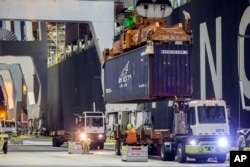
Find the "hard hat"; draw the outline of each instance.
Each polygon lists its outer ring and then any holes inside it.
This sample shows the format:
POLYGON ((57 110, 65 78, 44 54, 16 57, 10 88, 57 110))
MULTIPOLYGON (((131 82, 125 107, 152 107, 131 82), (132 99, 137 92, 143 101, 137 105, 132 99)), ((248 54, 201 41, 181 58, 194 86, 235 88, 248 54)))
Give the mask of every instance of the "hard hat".
POLYGON ((129 131, 132 127, 132 125, 130 124, 129 125, 128 123, 127 128, 129 131))

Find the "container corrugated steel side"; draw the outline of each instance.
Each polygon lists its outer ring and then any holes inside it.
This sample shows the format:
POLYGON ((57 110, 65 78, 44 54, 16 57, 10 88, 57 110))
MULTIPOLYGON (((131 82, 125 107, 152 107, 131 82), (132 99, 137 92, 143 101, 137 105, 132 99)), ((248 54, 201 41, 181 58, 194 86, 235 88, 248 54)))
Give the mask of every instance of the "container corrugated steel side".
POLYGON ((155 45, 154 48, 155 54, 151 55, 147 55, 145 52, 145 46, 126 53, 122 55, 109 59, 105 61, 104 70, 105 101, 109 103, 124 102, 130 102, 147 101, 162 98, 171 98, 175 96, 180 97, 191 97, 192 92, 191 69, 191 51, 190 46, 163 44, 165 45, 155 45))
POLYGON ((160 100, 162 101, 152 102, 140 103, 137 108, 137 110, 149 112, 150 113, 150 117, 148 117, 149 120, 147 121, 151 122, 155 130, 156 129, 171 129, 173 128, 174 112, 172 105, 173 101, 171 100, 160 100))

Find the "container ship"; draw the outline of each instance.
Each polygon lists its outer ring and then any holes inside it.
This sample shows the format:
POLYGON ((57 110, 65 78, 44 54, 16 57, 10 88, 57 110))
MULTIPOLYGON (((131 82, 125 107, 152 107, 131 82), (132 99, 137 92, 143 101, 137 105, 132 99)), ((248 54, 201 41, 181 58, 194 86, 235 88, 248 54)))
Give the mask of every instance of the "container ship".
MULTIPOLYGON (((247 47, 249 43, 248 35, 250 30, 246 26, 250 22, 246 19, 249 14, 249 1, 238 2, 233 0, 213 1, 204 0, 204 1, 194 0, 172 10, 172 15, 165 19, 169 25, 174 25, 180 22, 184 22, 183 11, 188 11, 191 17, 190 28, 193 33, 191 62, 192 72, 192 81, 186 81, 194 86, 192 90, 183 86, 181 91, 189 93, 192 92, 192 98, 197 99, 214 99, 223 99, 227 102, 229 111, 232 136, 238 127, 250 127, 248 117, 250 117, 249 106, 249 81, 250 69, 247 63, 250 62, 248 55, 250 51, 247 47)), ((104 100, 102 94, 101 83, 97 81, 99 79, 93 79, 94 76, 100 76, 101 72, 101 65, 95 47, 93 47, 84 52, 80 55, 73 57, 58 65, 49 69, 48 74, 49 76, 48 81, 55 80, 55 75, 60 84, 58 90, 54 90, 53 84, 48 87, 48 98, 52 93, 57 95, 50 100, 55 101, 49 109, 49 117, 50 126, 53 127, 53 120, 58 120, 60 127, 63 128, 68 126, 70 122, 67 121, 73 110, 78 107, 82 109, 92 109, 92 99, 88 98, 89 94, 92 90, 93 82, 97 83, 98 90, 94 89, 98 95, 98 103, 100 110, 105 110, 104 100), (94 69, 97 74, 89 74, 90 69, 94 69), (72 98, 73 93, 78 94, 74 96, 78 98, 72 98), (88 62, 94 62, 91 66, 88 62)), ((140 86, 142 91, 134 95, 135 99, 139 96, 147 97, 161 96, 153 86, 150 95, 146 89, 145 83, 141 83, 140 86)), ((110 94, 106 96, 112 102, 116 97, 110 94)), ((126 86, 132 90, 126 91, 124 95, 134 92, 130 85, 126 86)), ((158 89, 163 89, 169 93, 174 90, 162 87, 158 89)), ((134 49, 140 54, 143 46, 134 49)), ((124 70, 124 77, 126 72, 126 65, 120 67, 124 70)), ((140 58, 133 57, 135 62, 140 61, 140 58)), ((115 59, 119 59, 119 56, 114 51, 115 59)), ((129 75, 119 81, 125 81, 125 78, 129 79, 129 75)), ((125 86, 126 82, 121 82, 121 85, 125 86)), ((112 90, 105 90, 105 94, 112 90)), ((144 77, 148 77, 148 74, 143 74, 144 77)), ((122 75, 120 73, 114 75, 122 75)), ((126 99, 130 101, 134 99, 126 99)))
MULTIPOLYGON (((106 61, 103 66, 107 65, 111 59, 123 59, 119 56, 123 51, 133 52, 127 47, 132 47, 134 51, 140 54, 138 57, 130 55, 133 59, 135 71, 140 69, 136 67, 142 66, 144 71, 142 76, 148 83, 137 81, 137 84, 141 91, 135 94, 135 87, 129 86, 130 73, 125 72, 131 68, 132 62, 128 62, 124 65, 119 66, 123 73, 114 70, 114 75, 109 74, 111 79, 115 76, 121 76, 119 86, 126 88, 132 88, 125 91, 115 92, 109 89, 103 91, 101 80, 102 61, 101 63, 95 46, 85 49, 82 53, 69 57, 65 60, 55 65, 48 68, 48 81, 44 90, 46 90, 47 100, 42 117, 48 130, 64 129, 68 129, 75 123, 72 112, 76 111, 91 110, 95 109, 104 112, 107 110, 105 98, 110 102, 120 102, 125 99, 128 103, 140 99, 145 102, 157 98, 168 98, 169 95, 177 94, 178 96, 189 97, 191 92, 193 99, 222 99, 226 101, 230 115, 231 133, 233 137, 238 127, 250 127, 248 119, 250 116, 249 112, 250 100, 249 79, 250 73, 248 50, 250 29, 246 26, 249 24, 249 1, 221 0, 222 1, 208 0, 192 0, 178 7, 171 6, 168 11, 172 10, 172 14, 165 18, 167 25, 178 25, 178 23, 185 23, 185 18, 182 11, 187 11, 191 17, 189 27, 192 32, 192 50, 188 45, 181 49, 185 53, 191 50, 192 54, 185 54, 184 53, 180 60, 175 60, 174 54, 168 58, 164 55, 162 60, 151 56, 145 56, 146 46, 138 43, 147 44, 150 32, 141 41, 136 40, 128 45, 122 45, 123 49, 114 50, 109 50, 109 55, 104 57, 106 61), (187 63, 190 59, 190 66, 176 71, 169 71, 164 64, 170 61, 187 63), (181 74, 180 80, 169 80, 172 82, 164 86, 162 83, 166 82, 166 78, 157 76, 162 74, 168 77, 181 74), (148 63, 152 63, 152 61, 162 61, 162 64, 156 67, 145 66, 148 63), (116 98, 118 93, 124 95, 123 99, 116 98), (192 80, 188 80, 186 76, 190 73, 192 80), (150 85, 151 81, 156 79, 155 85, 150 85), (125 97, 128 95, 133 95, 133 99, 125 97), (185 85, 177 85, 180 83, 185 83, 185 85), (145 57, 140 60, 140 55, 145 57)), ((3 53, 12 54, 12 50, 18 50, 17 46, 13 49, 12 44, 1 42, 2 47, 6 48, 3 53)), ((166 41, 162 44, 163 50, 171 50, 172 54, 177 47, 174 42, 166 49, 166 41)), ((154 42, 154 49, 155 55, 162 48, 154 42)), ((127 23, 134 23, 134 16, 127 23)), ((125 40, 129 40, 130 36, 123 36, 125 40)), ((48 52, 41 50, 37 47, 39 52, 48 52)), ((106 84, 112 86, 107 79, 106 84)), ((161 102, 156 104, 161 108, 161 102)), ((133 33, 133 28, 128 30, 133 33)), ((46 77, 41 79, 46 82, 46 77)), ((31 45, 27 44, 28 49, 31 45)))

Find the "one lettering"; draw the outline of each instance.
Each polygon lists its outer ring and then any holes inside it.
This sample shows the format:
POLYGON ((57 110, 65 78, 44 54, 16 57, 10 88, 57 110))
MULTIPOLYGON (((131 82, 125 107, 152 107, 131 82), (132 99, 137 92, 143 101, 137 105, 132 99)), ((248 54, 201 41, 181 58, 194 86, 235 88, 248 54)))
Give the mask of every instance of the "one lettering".
POLYGON ((206 23, 204 23, 200 24, 200 75, 201 99, 206 99, 206 70, 205 61, 206 59, 205 54, 207 51, 208 62, 211 74, 215 97, 217 99, 221 99, 222 97, 222 43, 221 22, 221 17, 217 17, 219 18, 216 18, 216 28, 215 26, 216 32, 216 67, 214 61, 210 42, 206 23))
POLYGON ((245 34, 247 28, 250 22, 250 16, 249 18, 250 12, 250 7, 247 7, 242 16, 239 27, 238 47, 238 71, 240 80, 242 85, 240 85, 242 108, 248 110, 250 110, 250 106, 245 106, 245 95, 249 100, 250 98, 250 86, 249 88, 250 82, 247 77, 245 69, 245 55, 244 50, 245 52, 245 46, 244 41, 245 43, 245 38, 249 38, 249 36, 250 34, 245 34))

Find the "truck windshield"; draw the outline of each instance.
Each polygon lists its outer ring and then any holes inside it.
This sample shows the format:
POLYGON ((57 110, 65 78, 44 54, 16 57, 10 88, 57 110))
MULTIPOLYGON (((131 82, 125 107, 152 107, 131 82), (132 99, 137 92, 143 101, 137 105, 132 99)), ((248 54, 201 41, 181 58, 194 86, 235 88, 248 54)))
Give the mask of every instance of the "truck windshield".
POLYGON ((103 126, 103 118, 101 117, 87 117, 86 120, 86 125, 89 126, 95 127, 99 127, 103 126))
POLYGON ((16 128, 16 122, 11 120, 1 120, 0 123, 1 123, 0 126, 1 130, 0 128, 1 132, 10 132, 14 129, 16 128))
POLYGON ((226 123, 225 112, 225 108, 222 106, 199 106, 198 109, 198 115, 199 123, 203 124, 204 123, 226 123))
POLYGON ((15 121, 5 120, 1 120, 1 127, 8 127, 15 128, 16 124, 15 121))

